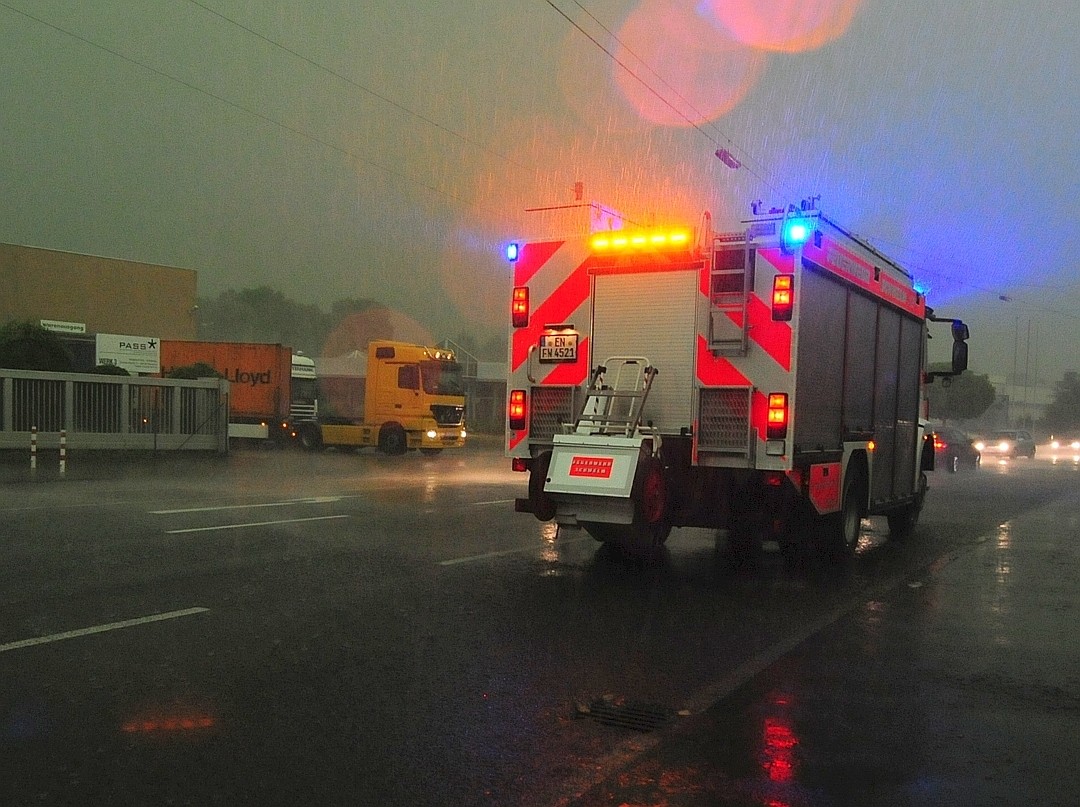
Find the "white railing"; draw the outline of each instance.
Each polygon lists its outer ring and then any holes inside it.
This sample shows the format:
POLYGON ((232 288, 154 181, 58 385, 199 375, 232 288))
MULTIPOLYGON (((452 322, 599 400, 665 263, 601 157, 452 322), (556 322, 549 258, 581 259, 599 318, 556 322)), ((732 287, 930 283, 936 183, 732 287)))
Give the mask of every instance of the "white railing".
POLYGON ((181 380, 71 373, 54 373, 0 369, 0 449, 29 448, 35 429, 38 448, 59 448, 61 433, 65 433, 68 450, 175 450, 227 451, 229 381, 217 379, 181 380))

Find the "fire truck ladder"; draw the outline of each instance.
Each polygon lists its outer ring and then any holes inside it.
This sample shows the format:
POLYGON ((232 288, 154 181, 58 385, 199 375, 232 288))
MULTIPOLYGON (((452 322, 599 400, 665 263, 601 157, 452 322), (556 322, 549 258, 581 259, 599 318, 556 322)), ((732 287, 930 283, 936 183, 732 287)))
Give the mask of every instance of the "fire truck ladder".
POLYGON ((646 357, 617 356, 608 358, 605 362, 594 369, 586 393, 585 402, 579 415, 569 431, 575 434, 596 434, 632 437, 640 433, 656 434, 651 427, 641 425, 642 411, 658 371, 646 357), (614 380, 610 386, 605 381, 610 375, 614 380))

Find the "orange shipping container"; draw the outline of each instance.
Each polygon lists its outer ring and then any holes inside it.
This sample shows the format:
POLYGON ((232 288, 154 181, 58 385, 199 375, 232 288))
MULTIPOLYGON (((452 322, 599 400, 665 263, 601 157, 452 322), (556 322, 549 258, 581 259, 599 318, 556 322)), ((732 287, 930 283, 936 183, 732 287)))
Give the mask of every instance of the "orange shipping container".
POLYGON ((287 421, 289 416, 292 363, 292 348, 278 344, 198 341, 182 341, 162 340, 160 347, 161 374, 166 375, 175 369, 201 362, 209 365, 230 382, 230 423, 257 422, 280 423, 287 421))

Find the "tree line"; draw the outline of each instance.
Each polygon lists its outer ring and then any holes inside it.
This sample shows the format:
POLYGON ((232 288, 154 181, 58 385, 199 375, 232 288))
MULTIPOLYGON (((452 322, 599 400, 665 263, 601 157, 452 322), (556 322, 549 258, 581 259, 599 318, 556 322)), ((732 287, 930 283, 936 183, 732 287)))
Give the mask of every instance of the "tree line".
MULTIPOLYGON (((392 311, 376 300, 368 298, 349 298, 336 301, 326 309, 316 304, 297 302, 269 285, 250 288, 226 290, 215 297, 199 298, 198 339, 215 341, 264 342, 284 344, 311 356, 334 356, 365 349, 371 339, 395 339, 411 341, 410 337, 401 333, 392 311)), ((480 337, 468 332, 436 336, 437 341, 447 338, 479 359, 495 360, 505 353, 504 337, 480 337)))
MULTIPOLYGON (((297 302, 269 285, 251 288, 226 290, 215 297, 200 297, 198 302, 197 333, 199 339, 213 341, 258 342, 286 344, 309 355, 321 355, 331 333, 353 315, 367 313, 369 320, 375 321, 374 329, 378 330, 378 320, 385 307, 373 299, 346 299, 334 302, 327 311, 316 304, 297 302)), ((395 338, 391 334, 371 338, 395 338)))

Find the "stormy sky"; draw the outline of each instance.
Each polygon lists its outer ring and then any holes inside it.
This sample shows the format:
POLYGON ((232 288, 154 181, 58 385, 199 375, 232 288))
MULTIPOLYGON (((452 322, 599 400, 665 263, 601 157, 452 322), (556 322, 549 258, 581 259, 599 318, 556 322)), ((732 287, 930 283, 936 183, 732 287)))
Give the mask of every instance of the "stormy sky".
POLYGON ((579 181, 586 198, 617 208, 634 221, 696 223, 707 209, 719 225, 738 222, 755 199, 776 206, 818 195, 825 213, 910 268, 939 313, 964 316, 972 324, 972 369, 997 375, 1035 369, 1049 381, 1080 363, 1077 197, 1080 193, 1080 4, 1073 0, 695 0, 158 0, 0 0, 0 241, 197 268, 201 295, 269 283, 298 300, 327 304, 344 297, 373 297, 441 337, 470 331, 485 339, 504 328, 508 276, 500 245, 543 226, 526 208, 571 203, 579 181), (742 166, 734 170, 714 155, 725 148, 742 166))

